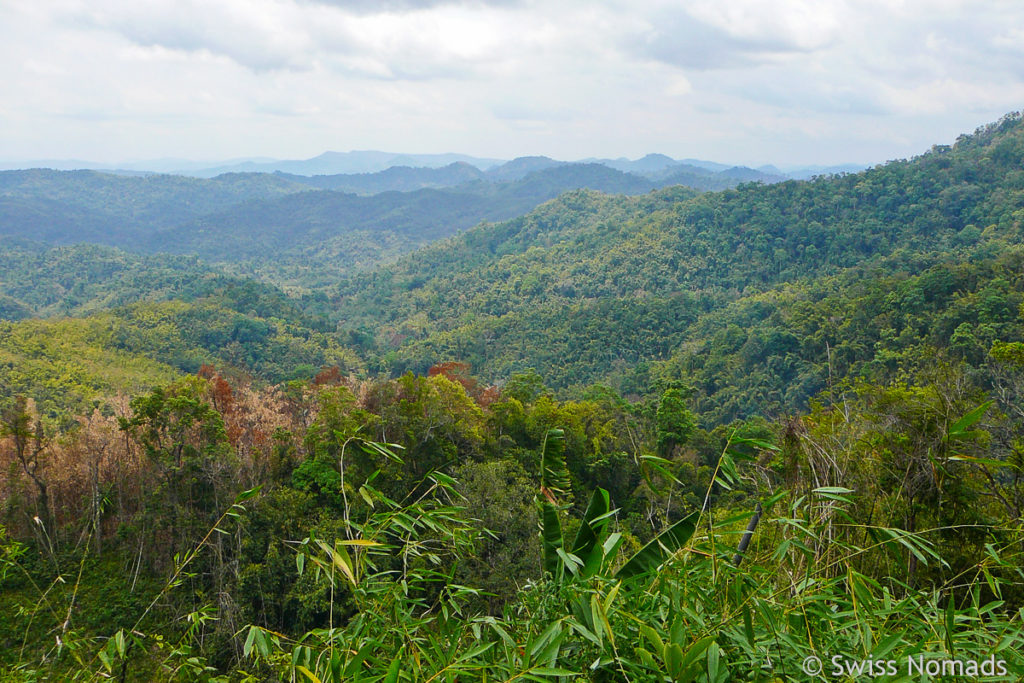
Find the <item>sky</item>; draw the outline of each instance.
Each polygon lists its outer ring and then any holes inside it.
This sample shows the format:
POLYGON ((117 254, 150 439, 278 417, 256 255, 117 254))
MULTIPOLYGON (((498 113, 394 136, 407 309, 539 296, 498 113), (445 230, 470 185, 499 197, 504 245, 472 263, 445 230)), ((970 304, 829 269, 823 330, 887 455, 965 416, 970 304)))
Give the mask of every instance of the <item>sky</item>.
POLYGON ((1024 3, 1017 0, 682 0, 575 1, 479 0, 0 0, 0 160, 71 159, 111 162, 161 158, 220 160, 245 157, 308 158, 325 151, 376 150, 413 153, 453 152, 504 159, 539 154, 561 159, 639 157, 650 152, 746 165, 872 164, 912 156, 1024 107, 1024 3))

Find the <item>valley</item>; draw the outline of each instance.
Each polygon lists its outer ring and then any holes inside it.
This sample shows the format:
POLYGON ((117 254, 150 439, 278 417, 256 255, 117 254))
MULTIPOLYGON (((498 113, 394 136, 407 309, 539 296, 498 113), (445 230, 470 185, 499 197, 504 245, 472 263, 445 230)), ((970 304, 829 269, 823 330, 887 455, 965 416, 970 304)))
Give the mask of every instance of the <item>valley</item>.
POLYGON ((1024 557, 1024 118, 1010 114, 946 145, 858 172, 794 179, 764 170, 704 167, 663 157, 566 163, 531 156, 509 162, 464 158, 345 174, 289 173, 260 161, 210 177, 32 169, 0 171, 0 601, 0 680, 594 680, 788 680, 808 657, 834 653, 877 657, 920 650, 976 660, 998 656, 1012 677, 1023 675, 1024 557))

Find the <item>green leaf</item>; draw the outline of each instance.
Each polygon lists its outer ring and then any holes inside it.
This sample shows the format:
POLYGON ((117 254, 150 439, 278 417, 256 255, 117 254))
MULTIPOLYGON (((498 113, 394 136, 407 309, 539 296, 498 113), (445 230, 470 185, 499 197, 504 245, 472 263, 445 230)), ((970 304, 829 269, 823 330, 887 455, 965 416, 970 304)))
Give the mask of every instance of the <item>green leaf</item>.
POLYGON ((951 461, 960 461, 975 464, 986 465, 992 467, 1004 467, 1011 466, 1011 463, 990 458, 975 457, 963 455, 954 455, 948 458, 951 461))
POLYGON ((252 498, 259 494, 262 488, 262 485, 260 485, 245 491, 239 493, 234 502, 236 505, 244 501, 252 498))
MULTIPOLYGON (((641 455, 640 460, 641 466, 646 465, 658 472, 668 480, 678 485, 683 483, 667 469, 673 464, 667 459, 652 455, 641 455)), ((645 479, 650 486, 655 489, 654 484, 645 473, 645 479)))
POLYGON ((651 653, 647 650, 638 646, 635 651, 639 656, 644 665, 652 669, 657 669, 659 668, 651 653))
POLYGON ((681 679, 683 673, 684 667, 683 663, 684 655, 681 647, 677 643, 672 643, 666 646, 665 651, 664 658, 667 670, 671 677, 675 680, 681 679))
POLYGON ((531 658, 543 660, 547 659, 552 653, 557 651, 558 646, 566 636, 567 631, 563 630, 561 621, 555 621, 529 646, 529 655, 531 658))
POLYGON ((541 506, 542 537, 544 565, 545 571, 552 575, 557 577, 560 564, 558 555, 558 551, 562 550, 563 540, 562 533, 557 509, 550 502, 542 501, 541 506))
POLYGON ((344 672, 346 676, 354 676, 362 666, 362 664, 373 650, 373 649, 381 644, 378 641, 370 640, 363 645, 351 660, 347 664, 344 672))
POLYGON ((384 679, 383 683, 397 683, 402 662, 402 655, 404 654, 400 651, 398 655, 394 659, 389 667, 387 674, 384 679))
POLYGON ((369 506, 372 510, 375 506, 373 499, 365 486, 360 486, 358 492, 363 499, 369 506))
POLYGON ((716 683, 719 679, 720 668, 719 668, 721 651, 717 643, 712 643, 709 647, 707 653, 708 679, 710 683, 716 683))
POLYGON ((609 612, 614 601, 618 594, 621 587, 621 581, 612 587, 605 598, 603 605, 603 610, 606 615, 609 612))
POLYGON ((872 658, 881 659, 891 652, 896 645, 902 640, 903 637, 907 632, 906 628, 898 633, 891 635, 877 643, 875 647, 870 654, 872 658))
POLYGON ((617 578, 629 578, 641 575, 652 574, 671 556, 686 545, 695 532, 697 522, 700 516, 700 512, 694 512, 671 526, 642 548, 615 573, 617 578))
POLYGON ((332 547, 323 541, 317 539, 318 544, 332 560, 335 567, 343 574, 354 588, 357 584, 357 580, 352 565, 351 559, 343 546, 339 545, 332 547))
POLYGON ((854 491, 850 489, 842 487, 829 486, 815 488, 813 493, 841 494, 845 494, 854 493, 854 491))
POLYGON ((766 512, 777 502, 782 499, 789 494, 789 490, 782 490, 777 492, 765 500, 762 506, 764 511, 766 512))
POLYGON ((313 683, 322 683, 321 679, 318 677, 306 667, 302 665, 295 667, 298 672, 304 675, 313 683))
POLYGON ((565 552, 562 548, 557 548, 556 552, 564 567, 568 569, 573 575, 577 575, 583 566, 583 562, 576 556, 565 552))
POLYGON ((602 545, 602 554, 606 563, 610 563, 614 561, 618 551, 624 540, 622 534, 618 532, 614 532, 609 535, 602 545))
POLYGON ((371 455, 376 454, 396 462, 401 463, 401 458, 393 452, 393 449, 404 449, 404 447, 398 444, 385 444, 369 441, 363 441, 359 444, 363 451, 371 455))
POLYGON ((756 438, 734 437, 731 441, 730 450, 738 446, 749 446, 747 447, 763 450, 776 451, 780 451, 779 447, 765 440, 756 438))
MULTIPOLYGON (((570 481, 565 459, 565 442, 564 431, 560 429, 551 429, 546 432, 542 448, 541 473, 541 488, 543 494, 564 494, 570 488, 570 481)), ((556 501, 551 501, 554 505, 556 501)))
POLYGON ((570 670, 545 666, 539 666, 529 669, 529 673, 541 676, 577 676, 579 674, 570 670))
POLYGON ((476 646, 467 651, 459 657, 456 663, 461 663, 474 658, 488 651, 496 645, 498 641, 493 641, 476 646))
POLYGON ((948 431, 949 438, 962 438, 968 434, 967 430, 981 419, 994 402, 990 400, 983 403, 967 413, 953 424, 948 431))
POLYGON ((347 540, 338 541, 338 545, 343 546, 368 547, 381 547, 385 544, 379 542, 362 539, 351 539, 347 540))
POLYGON ((846 497, 846 494, 854 493, 854 491, 843 487, 830 486, 820 487, 813 490, 813 493, 818 495, 819 497, 845 503, 852 503, 851 499, 846 497))
POLYGON ((955 608, 953 595, 949 595, 947 599, 947 604, 945 612, 945 642, 948 654, 952 657, 955 653, 953 636, 955 629, 955 608))
POLYGON ((640 633, 647 641, 658 655, 663 658, 665 657, 665 643, 656 631, 651 627, 645 624, 641 624, 639 627, 640 633))
POLYGON ((753 626, 751 610, 745 601, 742 606, 742 614, 744 626, 744 630, 748 643, 753 651, 756 647, 755 638, 755 634, 753 626))
POLYGON ((685 669, 698 660, 708 648, 715 640, 715 636, 708 636, 697 641, 689 647, 682 661, 682 669, 685 669))
POLYGON ((258 627, 254 626, 250 626, 243 648, 243 656, 247 657, 250 656, 256 636, 258 632, 258 627))
POLYGON ((600 570, 604 554, 601 546, 609 524, 610 502, 609 492, 602 488, 597 488, 592 496, 590 502, 582 520, 571 550, 572 554, 582 560, 583 565, 580 574, 582 578, 588 578, 600 570))

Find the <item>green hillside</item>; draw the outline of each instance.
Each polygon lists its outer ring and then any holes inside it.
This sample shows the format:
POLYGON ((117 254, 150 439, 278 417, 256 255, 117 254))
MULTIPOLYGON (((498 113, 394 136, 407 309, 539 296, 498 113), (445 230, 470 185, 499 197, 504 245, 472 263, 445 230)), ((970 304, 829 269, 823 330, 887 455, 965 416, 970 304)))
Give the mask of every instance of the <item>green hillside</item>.
MULTIPOLYGON (((936 265, 990 260, 1020 241, 1024 208, 1024 126, 1019 116, 1011 116, 947 147, 937 147, 918 158, 890 163, 859 174, 767 186, 755 185, 692 197, 672 188, 640 197, 610 197, 583 191, 568 194, 521 218, 501 224, 481 226, 378 271, 353 276, 339 288, 334 315, 341 323, 376 335, 376 349, 397 370, 423 370, 439 360, 466 360, 484 377, 495 381, 532 366, 558 388, 609 380, 629 393, 646 370, 638 366, 685 353, 683 346, 702 343, 717 334, 713 317, 692 328, 697 319, 775 288, 829 288, 827 277, 849 284, 861 278, 913 277, 936 265)), ((821 375, 815 372, 802 396, 821 387, 821 375)))
MULTIPOLYGON (((89 312, 82 317, 27 318, 0 323, 0 398, 9 399, 19 395, 33 397, 43 414, 62 419, 114 394, 132 394, 167 382, 178 375, 195 373, 206 363, 233 374, 253 377, 267 384, 294 379, 309 379, 323 368, 337 366, 345 373, 362 371, 363 363, 334 335, 326 333, 322 324, 301 314, 286 297, 262 284, 211 275, 178 290, 141 292, 143 299, 158 299, 89 312), (188 298, 168 299, 174 294, 188 298)), ((106 283, 112 290, 109 301, 118 299, 118 287, 101 279, 91 284, 97 288, 106 283)), ((94 298, 85 309, 100 308, 101 302, 94 298)))
POLYGON ((142 349, 119 348, 114 342, 115 317, 105 314, 91 319, 68 319, 57 321, 27 320, 16 323, 0 321, 0 397, 7 400, 19 395, 32 397, 41 413, 49 419, 64 420, 68 415, 87 414, 95 406, 102 406, 107 399, 117 395, 132 395, 168 383, 182 372, 167 363, 156 360, 142 349))
POLYGON ((218 292, 265 315, 272 311, 277 315, 300 316, 298 306, 275 288, 247 279, 228 276, 193 257, 164 255, 152 256, 134 254, 116 248, 87 244, 50 248, 38 243, 21 240, 0 246, 0 295, 7 298, 11 312, 7 316, 0 308, 0 318, 15 319, 32 315, 42 317, 67 315, 78 316, 139 301, 192 300, 218 292))

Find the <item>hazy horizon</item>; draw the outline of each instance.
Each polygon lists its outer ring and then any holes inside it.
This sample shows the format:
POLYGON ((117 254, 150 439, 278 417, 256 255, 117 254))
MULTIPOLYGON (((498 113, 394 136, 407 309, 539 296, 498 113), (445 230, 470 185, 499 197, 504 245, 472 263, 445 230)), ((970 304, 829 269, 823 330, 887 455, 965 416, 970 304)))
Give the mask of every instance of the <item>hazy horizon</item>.
MULTIPOLYGON (((546 157, 561 163, 586 163, 602 161, 615 161, 636 162, 649 156, 662 155, 655 150, 635 157, 602 157, 592 156, 575 159, 560 159, 546 155, 523 155, 501 159, 479 156, 456 151, 429 153, 417 153, 392 150, 367 150, 326 150, 310 157, 300 158, 279 158, 263 156, 244 156, 229 158, 185 158, 172 156, 155 158, 129 158, 112 161, 101 161, 94 159, 62 158, 10 159, 0 158, 0 170, 26 170, 35 166, 18 164, 49 163, 68 165, 79 163, 86 164, 82 169, 97 170, 134 170, 149 165, 168 168, 180 165, 179 170, 203 170, 231 165, 307 162, 330 155, 378 154, 395 156, 436 157, 457 156, 500 165, 520 158, 537 157, 546 157)), ((695 162, 741 167, 758 168, 773 166, 783 171, 792 170, 849 166, 871 166, 863 164, 838 162, 833 164, 774 164, 770 161, 754 166, 730 163, 730 160, 713 158, 699 159, 689 157, 684 159, 673 158, 677 163, 695 162)), ((423 167, 417 164, 404 164, 413 167, 423 167)))

